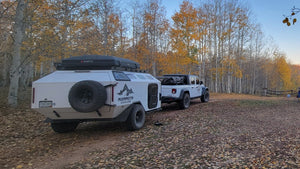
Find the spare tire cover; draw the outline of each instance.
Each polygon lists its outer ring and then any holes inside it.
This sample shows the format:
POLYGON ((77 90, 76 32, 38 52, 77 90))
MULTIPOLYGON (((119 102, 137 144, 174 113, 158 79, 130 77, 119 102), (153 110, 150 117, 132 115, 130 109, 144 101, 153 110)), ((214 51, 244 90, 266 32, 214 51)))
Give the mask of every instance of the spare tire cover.
POLYGON ((105 102, 107 98, 107 94, 106 90, 104 86, 98 82, 89 80, 85 80, 87 81, 82 81, 78 82, 72 86, 69 92, 68 98, 70 104, 72 108, 79 112, 91 112, 96 111, 105 104, 105 102))

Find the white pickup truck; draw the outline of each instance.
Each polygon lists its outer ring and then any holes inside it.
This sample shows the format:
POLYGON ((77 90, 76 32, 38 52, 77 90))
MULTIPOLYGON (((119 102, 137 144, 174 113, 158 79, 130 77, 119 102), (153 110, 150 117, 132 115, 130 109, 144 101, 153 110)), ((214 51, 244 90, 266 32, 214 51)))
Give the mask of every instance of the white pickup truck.
POLYGON ((204 86, 202 81, 200 81, 198 76, 192 75, 172 74, 168 74, 170 75, 165 75, 159 78, 161 80, 162 88, 162 103, 166 103, 177 102, 179 105, 181 109, 187 109, 190 105, 190 100, 192 99, 199 98, 203 102, 208 102, 209 100, 209 92, 208 88, 204 86))

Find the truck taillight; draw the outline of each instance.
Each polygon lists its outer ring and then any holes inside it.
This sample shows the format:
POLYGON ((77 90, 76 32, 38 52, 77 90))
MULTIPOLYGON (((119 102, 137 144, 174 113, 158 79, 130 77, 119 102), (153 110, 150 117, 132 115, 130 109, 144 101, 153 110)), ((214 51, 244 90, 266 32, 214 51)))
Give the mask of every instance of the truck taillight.
POLYGON ((176 89, 172 89, 172 94, 176 94, 177 90, 176 89))
POLYGON ((35 99, 35 88, 32 88, 32 102, 34 105, 35 99))

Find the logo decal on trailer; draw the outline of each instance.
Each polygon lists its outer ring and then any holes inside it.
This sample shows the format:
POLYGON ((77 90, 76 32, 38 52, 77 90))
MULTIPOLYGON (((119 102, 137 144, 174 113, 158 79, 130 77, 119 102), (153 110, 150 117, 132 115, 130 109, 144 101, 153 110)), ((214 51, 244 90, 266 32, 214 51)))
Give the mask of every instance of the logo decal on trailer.
POLYGON ((116 94, 120 95, 124 95, 122 94, 126 91, 127 92, 126 95, 127 97, 129 94, 133 94, 134 93, 132 89, 129 89, 127 85, 125 84, 122 90, 118 93, 116 94))
POLYGON ((122 104, 127 103, 131 103, 132 99, 133 101, 133 96, 129 96, 129 95, 134 93, 131 87, 130 90, 126 84, 125 84, 122 90, 121 89, 119 93, 116 93, 121 96, 125 96, 123 97, 118 98, 118 101, 122 102, 120 103, 122 104))

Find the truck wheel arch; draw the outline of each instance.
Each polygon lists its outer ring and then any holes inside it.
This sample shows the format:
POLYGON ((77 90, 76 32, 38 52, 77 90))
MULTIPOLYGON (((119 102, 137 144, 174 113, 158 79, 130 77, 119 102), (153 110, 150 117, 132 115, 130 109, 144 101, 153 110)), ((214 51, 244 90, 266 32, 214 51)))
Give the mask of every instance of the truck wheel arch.
POLYGON ((178 103, 180 108, 183 109, 187 109, 190 105, 190 94, 188 90, 182 90, 181 93, 180 97, 180 101, 178 103))
POLYGON ((189 90, 187 89, 182 89, 180 95, 180 100, 182 100, 184 96, 185 93, 188 93, 190 96, 189 90))
POLYGON ((208 102, 209 100, 209 91, 207 87, 206 87, 204 91, 202 96, 200 98, 201 102, 208 102))

